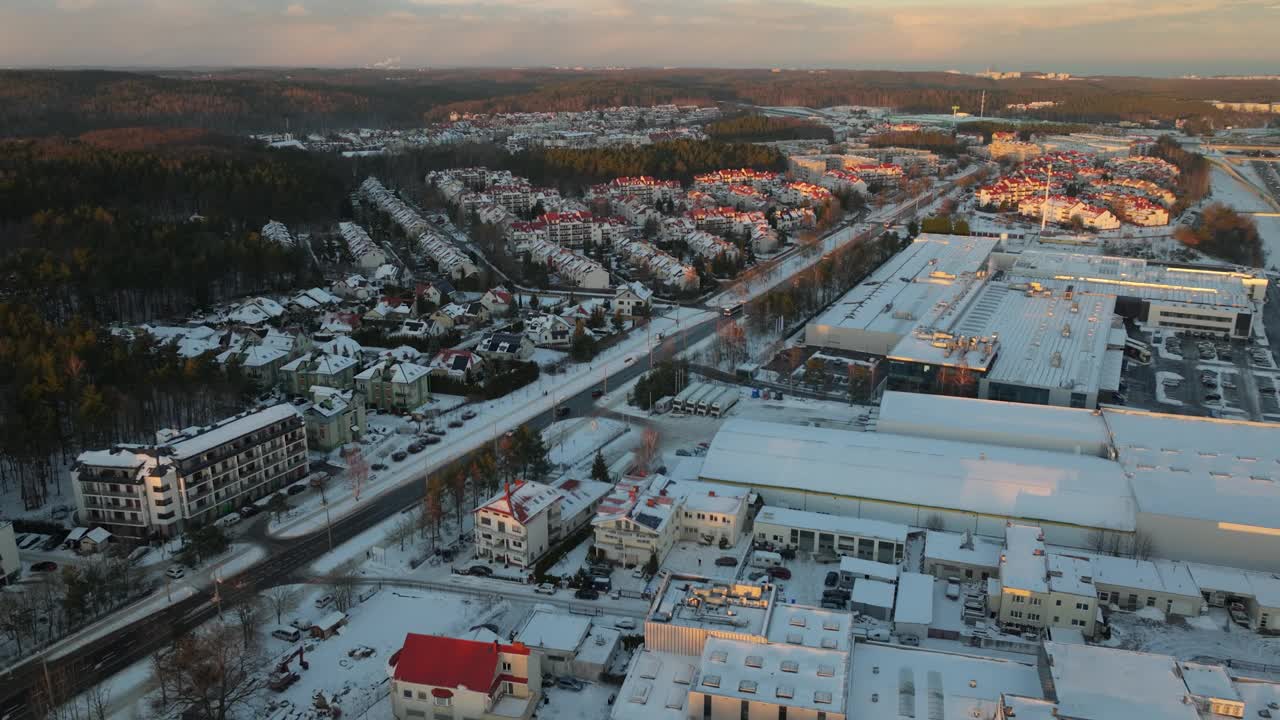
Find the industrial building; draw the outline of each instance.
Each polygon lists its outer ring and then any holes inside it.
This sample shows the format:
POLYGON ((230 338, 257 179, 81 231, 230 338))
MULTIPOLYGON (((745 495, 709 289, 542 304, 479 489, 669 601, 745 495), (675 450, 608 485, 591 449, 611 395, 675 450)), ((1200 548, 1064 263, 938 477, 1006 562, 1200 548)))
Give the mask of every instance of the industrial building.
POLYGON ((806 326, 805 344, 885 359, 884 388, 1076 408, 1092 408, 1112 400, 1119 388, 1127 337, 1124 319, 1173 330, 1199 332, 1234 338, 1249 338, 1266 297, 1267 278, 1241 269, 1159 265, 1140 259, 1035 251, 1013 253, 1000 250, 998 239, 924 234, 806 326))
MULTIPOLYGON (((886 391, 876 431, 860 432, 733 419, 726 422, 712 443, 700 473, 705 480, 755 489, 766 505, 1004 538, 1008 521, 1040 527, 1048 544, 1079 548, 1097 547, 1101 538, 1131 554, 1272 572, 1280 568, 1280 426, 1255 422, 1170 415, 1112 407, 1095 410, 1062 408, 886 391)), ((975 547, 944 550, 925 563, 989 573, 991 559, 975 547)), ((1152 587, 1154 596, 1179 595, 1182 583, 1170 579, 1152 587)))

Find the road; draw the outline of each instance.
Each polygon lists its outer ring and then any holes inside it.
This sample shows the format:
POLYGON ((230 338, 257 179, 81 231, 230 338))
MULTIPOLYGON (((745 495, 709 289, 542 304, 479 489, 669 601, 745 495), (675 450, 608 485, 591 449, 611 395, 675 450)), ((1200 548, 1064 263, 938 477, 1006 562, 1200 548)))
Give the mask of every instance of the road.
MULTIPOLYGON (((272 586, 305 580, 297 573, 338 545, 357 536, 379 522, 421 501, 425 489, 422 482, 409 482, 384 493, 354 511, 335 520, 331 526, 331 539, 324 529, 293 539, 256 538, 267 551, 269 558, 240 573, 224 579, 213 588, 196 590, 193 595, 54 658, 45 653, 8 670, 0 679, 0 720, 24 720, 35 717, 30 710, 37 688, 52 689, 55 696, 66 700, 170 644, 221 612, 215 596, 224 608, 272 586)), ((651 353, 636 352, 635 359, 608 377, 608 384, 617 388, 650 369, 650 360, 661 362, 714 333, 719 317, 714 317, 670 333, 651 353)), ((956 180, 916 202, 911 201, 871 212, 872 226, 859 232, 843 224, 823 239, 825 253, 841 246, 872 240, 884 232, 884 226, 912 217, 918 207, 955 188, 956 180)), ((801 259, 788 253, 773 260, 768 277, 747 287, 747 295, 758 296, 804 272, 821 258, 821 253, 801 259)), ((594 413, 593 386, 558 403, 576 416, 594 413)), ((537 415, 526 424, 539 431, 554 421, 552 410, 537 415)), ((718 298, 742 297, 742 290, 735 288, 719 292, 707 303, 714 307, 718 298)), ((418 470, 419 476, 437 469, 424 463, 418 470)))

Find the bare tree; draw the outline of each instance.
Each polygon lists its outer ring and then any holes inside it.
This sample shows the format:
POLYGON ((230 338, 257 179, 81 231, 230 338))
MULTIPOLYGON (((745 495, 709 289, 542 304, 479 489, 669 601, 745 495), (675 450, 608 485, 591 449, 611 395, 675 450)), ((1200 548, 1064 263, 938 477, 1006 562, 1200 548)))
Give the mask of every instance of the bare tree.
POLYGON ((271 588, 263 594, 269 607, 276 617, 277 624, 282 624, 282 616, 296 607, 299 601, 299 594, 292 586, 283 585, 271 588))
POLYGON ((415 519, 410 516, 402 516, 396 523, 388 534, 387 539, 391 542, 398 542, 400 551, 403 552, 407 541, 411 541, 417 529, 415 519))
POLYGON ((255 646, 257 642, 257 633, 262 624, 263 606, 257 595, 251 594, 246 594, 235 603, 232 609, 242 634, 243 645, 247 648, 255 646))
POLYGON ((1120 556, 1123 545, 1123 539, 1119 533, 1113 533, 1109 535, 1107 553, 1113 556, 1120 556))
POLYGON ((933 513, 925 518, 925 526, 927 530, 940 531, 945 528, 945 522, 942 516, 937 513, 933 513))
POLYGON ((1133 554, 1136 560, 1148 560, 1154 553, 1154 541, 1150 534, 1140 531, 1135 533, 1133 540, 1133 554))
POLYGON ((640 444, 636 451, 636 465, 643 470, 648 471, 653 461, 657 458, 660 439, 658 432, 652 428, 647 428, 642 435, 640 444))
POLYGON ((1105 552, 1107 537, 1105 531, 1098 529, 1091 531, 1086 540, 1088 548, 1096 552, 1101 553, 1105 552))
POLYGON ((167 693, 172 707, 190 717, 206 720, 226 720, 241 715, 255 715, 250 710, 262 689, 260 679, 265 671, 265 661, 258 652, 244 645, 241 633, 236 629, 218 620, 178 640, 166 664, 166 670, 157 674, 161 684, 167 683, 167 693))
POLYGON ((96 683, 80 694, 80 701, 84 706, 85 717, 89 720, 107 720, 110 697, 110 685, 103 683, 96 683))

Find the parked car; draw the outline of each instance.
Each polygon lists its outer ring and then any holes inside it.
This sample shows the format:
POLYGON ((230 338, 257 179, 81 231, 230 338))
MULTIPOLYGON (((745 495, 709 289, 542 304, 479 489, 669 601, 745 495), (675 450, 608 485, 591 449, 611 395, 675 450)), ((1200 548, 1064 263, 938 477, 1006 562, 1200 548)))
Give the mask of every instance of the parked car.
POLYGON ((595 600, 599 598, 599 592, 592 588, 581 588, 575 592, 575 598, 582 600, 595 600))
POLYGON ((602 390, 596 389, 591 392, 591 398, 596 399, 601 398, 604 394, 602 390))
POLYGON ((899 637, 899 641, 902 645, 914 647, 918 647, 920 643, 919 638, 913 635, 908 635, 899 637))
POLYGON ((757 570, 748 574, 748 579, 752 581, 758 580, 766 576, 766 572, 763 570, 757 570))
POLYGON ((318 609, 323 609, 333 604, 334 602, 334 598, 331 594, 327 594, 322 596, 314 601, 314 606, 318 609))
POLYGON ((169 567, 166 571, 166 576, 171 579, 180 579, 184 577, 185 571, 183 567, 176 565, 169 567))
POLYGON ((824 586, 829 588, 834 586, 838 583, 839 577, 839 573, 834 571, 828 571, 824 579, 824 586))
POLYGON ((960 594, 960 587, 958 583, 952 582, 948 582, 945 591, 946 597, 952 600, 958 599, 960 594))
POLYGON ((420 452, 425 449, 425 445, 419 442, 414 442, 409 445, 406 449, 410 454, 415 454, 420 452))
POLYGON ((474 565, 469 568, 467 572, 471 575, 481 577, 491 577, 494 571, 489 567, 485 565, 474 565))
POLYGON ((442 441, 439 437, 432 435, 427 435, 422 438, 422 442, 426 445, 432 445, 440 443, 442 441))
POLYGON ((775 579, 789 580, 792 576, 791 572, 788 568, 782 567, 771 567, 766 570, 767 575, 775 579))
POLYGON ((58 567, 57 563, 52 561, 43 561, 32 564, 31 569, 34 572, 49 572, 56 571, 58 567))
POLYGON ((469 420, 475 418, 477 415, 475 411, 471 410, 468 410, 463 412, 461 416, 463 420, 469 420))
POLYGON ((449 422, 448 425, 451 428, 458 428, 463 427, 464 424, 462 420, 456 419, 449 422))
POLYGON ((229 527, 238 523, 242 519, 239 513, 231 513, 220 518, 215 522, 220 526, 225 527, 229 527))
POLYGON ((534 590, 536 594, 554 595, 557 589, 556 586, 550 583, 542 583, 537 585, 534 590))
POLYGON ((572 410, 567 407, 561 406, 556 408, 554 414, 557 419, 561 418, 570 417, 572 410))
POLYGON ((436 436, 442 436, 446 435, 446 431, 443 429, 433 425, 427 428, 427 433, 436 436))
POLYGON ((586 686, 583 682, 571 677, 559 677, 556 682, 556 687, 574 692, 579 692, 586 686))
POLYGON ((677 449, 675 455, 683 457, 689 457, 693 455, 690 451, 683 448, 679 448, 681 449, 677 449))
POLYGON ((636 629, 637 625, 636 621, 631 618, 621 618, 616 620, 614 624, 615 628, 628 630, 632 630, 636 629))
POLYGON ((311 621, 301 618, 295 618, 289 621, 289 626, 301 631, 308 630, 312 625, 311 621))
POLYGON ((300 483, 292 485, 287 488, 287 495, 296 495, 306 491, 306 485, 300 483))
POLYGON ((715 560, 715 565, 722 567, 733 567, 738 564, 738 560, 731 556, 721 556, 715 560))
POLYGON ((881 628, 876 628, 868 631, 868 639, 881 642, 890 642, 890 634, 888 630, 881 628))
POLYGON ((405 451, 395 451, 391 456, 392 460, 398 462, 402 461, 406 459, 408 455, 405 451))

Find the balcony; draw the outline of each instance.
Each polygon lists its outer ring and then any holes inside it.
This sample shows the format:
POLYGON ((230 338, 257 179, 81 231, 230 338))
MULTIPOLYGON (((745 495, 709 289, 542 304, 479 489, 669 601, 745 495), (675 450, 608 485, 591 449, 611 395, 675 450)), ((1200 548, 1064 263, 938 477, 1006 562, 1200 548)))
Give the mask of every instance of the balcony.
POLYGON ((82 492, 86 497, 91 496, 118 498, 136 500, 140 500, 141 496, 140 492, 126 492, 102 490, 92 490, 87 487, 82 487, 82 492))

